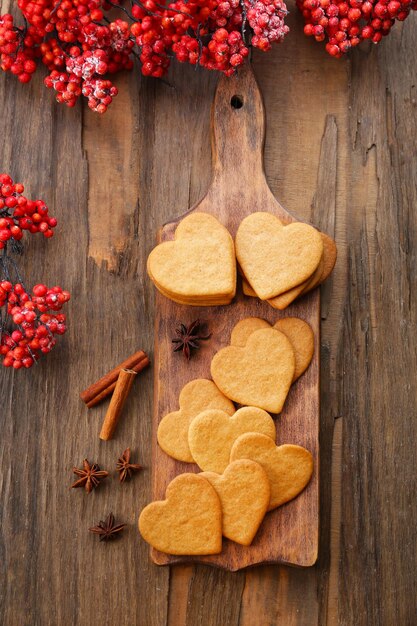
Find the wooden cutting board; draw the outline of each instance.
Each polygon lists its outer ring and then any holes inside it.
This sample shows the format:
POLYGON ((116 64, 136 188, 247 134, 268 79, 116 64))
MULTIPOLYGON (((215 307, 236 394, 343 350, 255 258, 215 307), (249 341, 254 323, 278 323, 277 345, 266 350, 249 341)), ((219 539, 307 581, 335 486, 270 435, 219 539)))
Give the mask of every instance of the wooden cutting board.
MULTIPOLYGON (((283 563, 298 566, 310 566, 316 562, 318 549, 319 510, 319 389, 320 299, 318 288, 281 312, 273 309, 268 303, 244 296, 239 283, 237 296, 231 305, 218 307, 191 307, 177 304, 157 293, 156 298, 154 414, 153 421, 153 500, 164 499, 165 490, 169 482, 180 473, 200 471, 196 465, 179 462, 168 456, 158 447, 156 434, 159 422, 165 414, 178 409, 179 393, 186 383, 195 378, 210 378, 210 363, 213 356, 219 349, 229 344, 231 330, 238 321, 249 316, 261 317, 273 323, 280 317, 297 316, 309 322, 315 333, 315 353, 310 367, 292 387, 281 415, 276 418, 278 444, 289 443, 304 446, 313 454, 315 465, 312 479, 306 489, 294 500, 267 514, 251 546, 245 547, 224 539, 222 553, 214 556, 189 557, 173 556, 151 549, 151 557, 156 564, 202 562, 234 571, 259 563, 283 563), (178 323, 188 324, 197 319, 206 322, 212 335, 209 341, 201 342, 201 347, 188 363, 181 353, 174 353, 172 341, 178 323)), ((176 226, 183 217, 193 211, 203 211, 215 215, 229 230, 234 238, 239 222, 253 211, 270 211, 286 222, 296 221, 276 200, 267 184, 263 168, 263 152, 265 121, 262 99, 250 66, 233 78, 220 78, 212 110, 213 176, 211 185, 205 197, 189 211, 163 227, 159 234, 159 242, 173 239, 176 226)))

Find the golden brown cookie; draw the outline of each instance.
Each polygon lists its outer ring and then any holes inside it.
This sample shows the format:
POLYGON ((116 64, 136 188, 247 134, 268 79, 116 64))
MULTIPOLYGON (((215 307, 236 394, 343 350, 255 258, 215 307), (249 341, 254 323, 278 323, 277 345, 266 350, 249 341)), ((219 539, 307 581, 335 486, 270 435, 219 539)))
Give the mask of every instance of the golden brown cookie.
MULTIPOLYGON (((309 324, 300 318, 292 317, 279 319, 272 327, 284 333, 290 341, 294 350, 295 358, 295 368, 293 382, 295 382, 308 367, 314 353, 314 334, 309 324)), ((250 335, 257 330, 261 328, 271 328, 270 324, 261 318, 250 317, 242 320, 237 323, 233 329, 231 335, 231 345, 240 346, 245 346, 250 335)))
POLYGON ((293 347, 295 355, 295 368, 293 382, 299 378, 305 371, 308 367, 312 359, 314 352, 314 334, 310 325, 302 319, 296 317, 280 318, 274 325, 274 328, 284 333, 290 341, 293 347))
MULTIPOLYGON (((298 297, 306 294, 324 282, 329 276, 333 270, 337 259, 337 248, 333 239, 325 233, 320 233, 323 244, 323 254, 319 265, 311 277, 303 283, 280 295, 268 300, 269 304, 275 308, 282 310, 298 297)), ((257 295, 245 278, 242 271, 240 270, 242 277, 242 291, 246 296, 257 297, 257 295)))
POLYGON ((275 424, 271 416, 264 410, 254 407, 243 407, 231 416, 220 410, 206 410, 193 419, 189 427, 188 438, 191 454, 195 461, 202 470, 222 473, 226 468, 229 462, 230 453, 233 443, 241 434, 249 432, 257 432, 275 438, 275 424))
POLYGON ((263 467, 269 478, 271 491, 271 496, 268 510, 271 510, 295 498, 306 486, 310 480, 313 470, 313 458, 310 452, 301 446, 287 444, 276 446, 274 440, 264 435, 255 433, 247 433, 239 437, 233 445, 230 458, 230 462, 242 459, 250 459, 257 462, 263 467))
POLYGON ((236 256, 246 278, 260 299, 264 300, 272 298, 293 288, 308 279, 317 268, 323 253, 323 243, 319 232, 310 225, 298 222, 283 226, 278 218, 271 214, 261 212, 249 215, 240 223, 236 236, 236 256))
POLYGON ((175 240, 161 243, 153 249, 148 258, 147 268, 150 277, 164 294, 180 300, 204 300, 228 298, 233 298, 236 287, 236 266, 233 241, 228 231, 216 218, 209 214, 196 212, 189 215, 182 220, 175 231, 175 240))
POLYGON ((229 415, 233 415, 235 408, 232 402, 222 394, 213 381, 205 379, 195 379, 186 384, 180 393, 179 400, 180 410, 165 415, 158 426, 157 437, 160 447, 170 456, 180 461, 189 462, 194 462, 188 443, 188 431, 191 421, 201 412, 208 409, 218 409, 229 415))
POLYGON ((177 555, 200 555, 217 554, 221 552, 222 544, 222 521, 221 504, 216 492, 208 480, 197 474, 184 473, 178 476, 168 485, 165 500, 152 502, 143 509, 139 518, 139 529, 142 536, 148 543, 161 552, 177 555))
POLYGON ((292 381, 295 369, 295 360, 294 351, 290 342, 284 334, 274 329, 264 328, 251 334, 245 347, 229 346, 220 350, 213 358, 211 364, 211 375, 218 388, 230 399, 243 405, 258 407, 273 413, 279 413, 282 409, 292 381))
POLYGON ((222 522, 223 536, 242 545, 250 545, 264 517, 270 502, 270 489, 269 480, 265 471, 258 463, 247 459, 232 462, 221 475, 213 472, 206 472, 199 474, 210 482, 216 491, 221 503, 222 513, 222 522))

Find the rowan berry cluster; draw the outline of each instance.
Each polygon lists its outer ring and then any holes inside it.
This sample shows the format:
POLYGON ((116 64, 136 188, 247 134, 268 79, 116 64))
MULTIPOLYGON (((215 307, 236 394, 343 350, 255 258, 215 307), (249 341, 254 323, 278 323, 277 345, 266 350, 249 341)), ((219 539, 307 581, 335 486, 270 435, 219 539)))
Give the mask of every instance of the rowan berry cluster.
POLYGON ((366 38, 374 43, 381 41, 382 37, 388 35, 396 20, 402 21, 406 19, 411 10, 417 10, 417 0, 297 0, 297 5, 304 17, 305 22, 304 33, 308 36, 312 36, 318 41, 326 41, 326 49, 329 54, 335 57, 340 57, 366 38))
POLYGON ((66 332, 66 316, 59 311, 70 298, 70 294, 58 286, 49 288, 42 284, 35 285, 30 293, 25 289, 15 261, 9 253, 9 245, 12 252, 19 249, 24 230, 33 233, 41 232, 47 237, 51 237, 57 220, 48 216, 48 209, 44 202, 27 200, 22 194, 24 190, 23 185, 16 183, 6 174, 0 174, 0 246, 2 250, 0 258, 0 357, 4 366, 17 369, 30 367, 43 354, 49 353, 56 343, 56 336, 66 332))
POLYGON ((44 81, 47 87, 56 90, 56 100, 73 107, 81 95, 85 96, 91 109, 100 113, 106 111, 117 91, 109 77, 119 71, 133 68, 133 56, 140 58, 142 74, 160 78, 166 73, 172 58, 231 75, 245 62, 251 45, 265 51, 270 49, 272 43, 281 41, 289 30, 284 22, 287 12, 284 0, 179 0, 162 4, 152 0, 133 0, 127 2, 104 0, 18 0, 18 6, 25 20, 25 27, 17 26, 10 14, 0 15, 0 68, 16 75, 23 84, 30 80, 39 60, 45 64, 50 72, 44 81), (112 20, 107 12, 116 7, 122 15, 112 20))
POLYGON ((27 231, 32 234, 40 232, 46 237, 49 238, 53 236, 53 230, 57 223, 56 219, 48 215, 48 208, 42 200, 28 200, 23 194, 24 188, 22 184, 18 183, 14 184, 10 176, 6 174, 0 174, 0 250, 4 248, 9 240, 20 241, 23 236, 23 231, 27 231))

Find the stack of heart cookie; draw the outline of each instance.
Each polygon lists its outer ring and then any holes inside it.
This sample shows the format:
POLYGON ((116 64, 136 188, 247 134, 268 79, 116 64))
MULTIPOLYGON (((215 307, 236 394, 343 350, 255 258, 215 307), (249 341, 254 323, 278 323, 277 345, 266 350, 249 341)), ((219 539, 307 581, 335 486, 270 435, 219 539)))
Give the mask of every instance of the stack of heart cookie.
POLYGON ((148 258, 147 271, 158 290, 164 295, 177 303, 195 306, 213 306, 229 304, 236 294, 236 268, 234 242, 228 230, 213 216, 205 213, 192 213, 181 221, 175 232, 175 240, 161 243, 153 249, 148 258))
POLYGON ((312 475, 313 461, 310 452, 300 446, 287 444, 277 447, 275 422, 267 411, 257 405, 245 406, 237 410, 232 401, 254 377, 261 388, 251 385, 249 394, 255 394, 265 404, 264 396, 276 407, 285 400, 284 390, 302 374, 310 363, 314 348, 314 336, 308 324, 296 318, 280 319, 273 328, 264 320, 257 318, 247 318, 236 325, 232 332, 231 345, 218 352, 213 359, 212 370, 214 381, 199 379, 189 382, 182 390, 179 399, 179 410, 168 414, 161 420, 158 430, 158 443, 165 452, 177 460, 196 463, 203 471, 199 474, 183 474, 175 478, 167 488, 165 501, 151 503, 141 513, 139 527, 143 537, 158 550, 172 554, 215 554, 221 551, 222 535, 242 545, 250 545, 266 513, 296 497, 307 485, 312 475), (247 349, 251 356, 249 373, 238 366, 244 361, 247 349), (229 366, 234 367, 232 371, 239 384, 233 384, 233 377, 225 377, 224 373, 229 366), (278 393, 269 394, 267 387, 272 384, 279 384, 278 393), (266 367, 264 345, 268 346, 271 354, 266 367), (280 375, 286 376, 284 386, 280 385, 280 375), (284 353, 286 360, 279 359, 280 352, 284 353), (227 390, 219 389, 219 381, 227 390), (231 350, 238 351, 232 354, 224 353, 231 350))
POLYGON ((336 260, 336 246, 331 238, 305 223, 297 222, 285 225, 273 214, 265 212, 256 212, 245 218, 238 227, 235 244, 227 229, 213 216, 205 213, 195 212, 184 218, 177 227, 174 241, 167 241, 156 246, 149 256, 147 266, 149 276, 162 294, 178 303, 195 306, 217 306, 231 303, 236 291, 236 258, 242 275, 243 293, 266 301, 275 308, 282 310, 297 298, 319 285, 330 275, 336 260))
POLYGON ((220 350, 213 358, 211 364, 211 375, 215 383, 225 396, 239 404, 255 406, 276 414, 281 412, 292 383, 303 373, 310 363, 314 350, 314 337, 312 329, 305 321, 292 317, 279 320, 272 328, 265 320, 257 318, 247 318, 238 323, 232 332, 231 345, 220 350))
POLYGON ((272 307, 283 310, 298 297, 307 293, 323 282, 330 274, 336 262, 337 251, 334 241, 328 236, 305 223, 297 222, 285 225, 274 215, 266 212, 258 212, 250 215, 241 222, 236 235, 236 254, 242 276, 242 287, 245 295, 257 297, 268 302, 272 307))

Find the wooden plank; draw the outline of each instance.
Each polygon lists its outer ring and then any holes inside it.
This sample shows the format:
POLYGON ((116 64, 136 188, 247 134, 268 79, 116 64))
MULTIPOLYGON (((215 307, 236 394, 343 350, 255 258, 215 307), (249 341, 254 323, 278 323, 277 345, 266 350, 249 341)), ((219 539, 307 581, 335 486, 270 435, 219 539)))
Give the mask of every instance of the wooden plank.
MULTIPOLYGON (((50 601, 44 603, 37 581, 45 580, 51 599, 55 596, 61 600, 56 608, 56 619, 73 615, 73 609, 68 602, 69 595, 60 587, 58 572, 63 554, 66 560, 67 572, 76 570, 76 553, 67 545, 76 541, 74 536, 68 541, 69 526, 60 520, 67 520, 71 506, 66 487, 69 477, 67 465, 72 439, 65 434, 65 422, 71 421, 71 414, 76 415, 76 402, 68 403, 71 413, 67 416, 61 400, 71 395, 71 374, 63 375, 59 363, 73 360, 68 348, 68 338, 75 338, 73 325, 59 347, 28 372, 2 371, 0 376, 1 398, 7 398, 8 409, 0 414, 2 433, 0 448, 3 469, 0 480, 3 555, 1 573, 6 578, 2 587, 5 591, 2 618, 9 624, 26 623, 30 614, 46 618, 51 609, 50 601)), ((50 97, 40 80, 35 80, 25 89, 11 77, 1 76, 1 111, 9 126, 8 134, 1 133, 2 169, 10 172, 14 178, 25 183, 29 197, 41 197, 50 204, 51 213, 65 223, 64 212, 72 209, 72 219, 81 221, 86 202, 84 182, 86 164, 81 150, 80 111, 51 110, 50 97), (56 132, 60 134, 60 147, 56 150, 53 137, 56 132), (73 173, 72 163, 78 163, 73 173)), ((43 281, 52 284, 58 283, 70 289, 77 277, 82 291, 83 281, 73 256, 65 258, 61 251, 68 235, 60 227, 52 240, 47 242, 41 238, 27 238, 26 254, 18 260, 28 285, 43 281)), ((68 307, 70 317, 75 317, 76 308, 73 301, 68 307)), ((79 234, 78 243, 82 248, 86 234, 83 230, 79 234)), ((69 586, 75 593, 76 583, 74 578, 69 586)))
POLYGON ((412 460, 417 439, 417 423, 415 419, 417 352, 416 262, 417 218, 415 207, 417 203, 416 111, 415 90, 417 75, 413 52, 417 41, 416 17, 414 13, 403 25, 397 24, 383 45, 356 53, 352 58, 350 104, 350 138, 352 150, 348 174, 350 182, 347 198, 348 287, 344 311, 342 345, 338 357, 338 370, 344 374, 338 389, 340 413, 343 417, 342 498, 339 580, 339 601, 340 623, 373 624, 415 624, 417 611, 417 545, 415 540, 417 528, 415 467, 412 460))
POLYGON ((28 285, 44 280, 48 285, 61 284, 71 291, 72 298, 68 306, 68 331, 52 352, 29 371, 12 372, 3 368, 0 374, 1 411, 0 471, 0 622, 9 626, 28 624, 93 624, 138 623, 154 626, 165 624, 168 589, 168 572, 152 566, 137 531, 137 513, 149 497, 149 440, 152 371, 142 373, 133 390, 114 441, 102 443, 97 438, 107 403, 89 412, 77 396, 82 389, 139 346, 149 350, 153 323, 148 311, 151 289, 144 285, 139 293, 137 274, 146 257, 143 240, 145 210, 139 217, 136 199, 146 187, 146 163, 139 173, 140 155, 145 153, 146 133, 141 134, 141 115, 154 86, 143 82, 139 92, 137 78, 133 74, 109 116, 101 118, 78 106, 74 110, 55 104, 52 93, 44 88, 41 74, 27 87, 2 74, 0 78, 0 107, 9 130, 0 134, 1 168, 26 184, 29 197, 43 197, 59 222, 54 239, 28 238, 25 254, 19 262, 28 285), (100 464, 112 474, 96 493, 88 495, 81 490, 70 490, 73 465, 80 465, 85 457, 100 464), (111 545, 100 544, 88 529, 111 511, 128 525, 123 538, 111 545), (115 473, 116 458, 128 445, 146 469, 129 484, 120 486, 115 473), (132 119, 128 120, 123 109, 134 100, 132 119), (115 120, 123 119, 126 125, 115 132, 115 120), (127 245, 122 249, 117 245, 121 232, 127 245), (98 222, 108 237, 98 238, 98 222), (127 188, 126 197, 121 193, 122 183, 127 188))
POLYGON ((339 624, 339 575, 340 553, 340 529, 342 521, 341 513, 342 473, 342 444, 343 446, 342 432, 343 418, 338 418, 335 423, 332 450, 332 480, 331 523, 330 550, 331 559, 328 586, 327 615, 327 624, 339 624))
POLYGON ((293 626, 313 624, 319 623, 318 618, 317 590, 315 586, 316 576, 315 568, 298 569, 287 567, 262 566, 247 572, 245 590, 242 600, 242 608, 240 617, 239 626, 264 626, 268 624, 279 624, 293 626))

